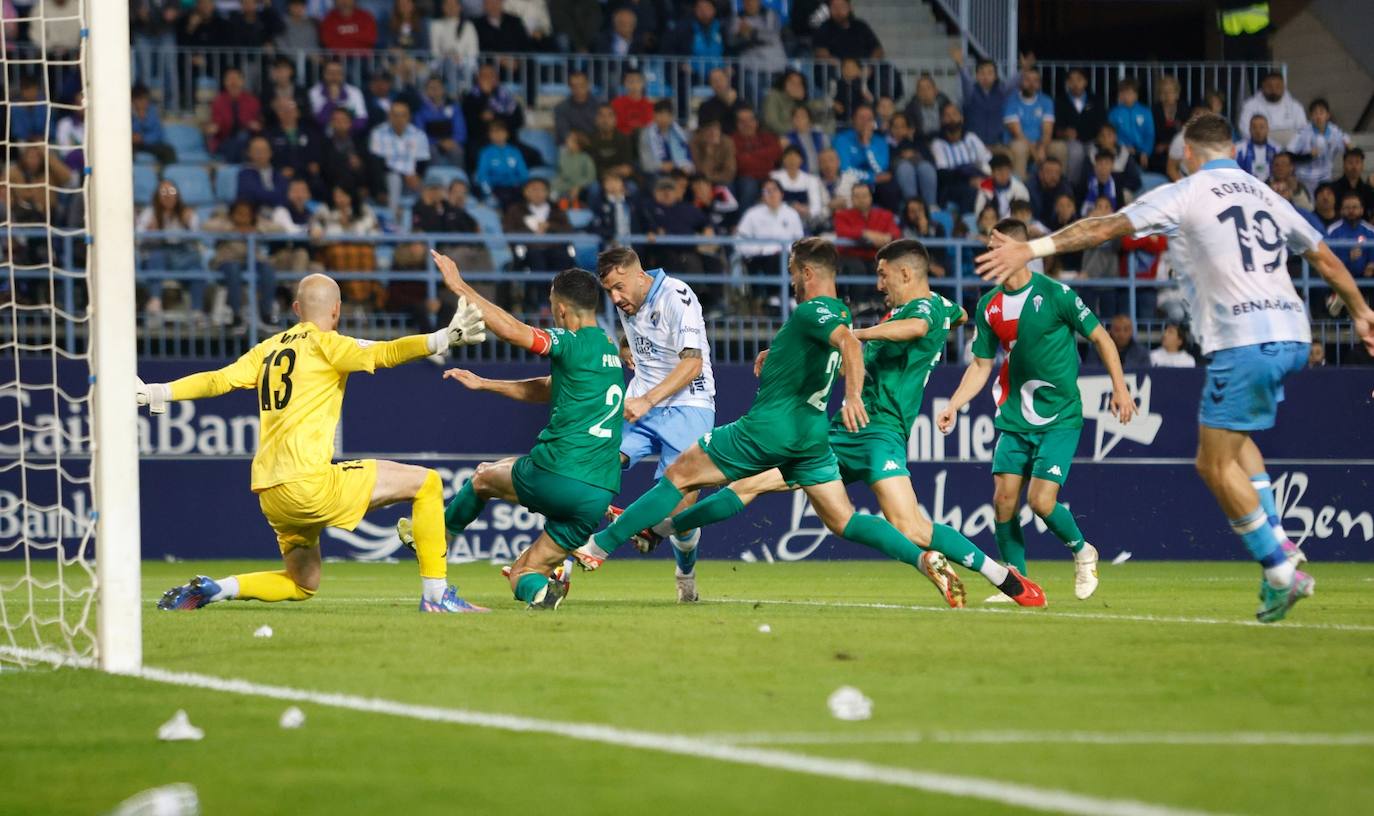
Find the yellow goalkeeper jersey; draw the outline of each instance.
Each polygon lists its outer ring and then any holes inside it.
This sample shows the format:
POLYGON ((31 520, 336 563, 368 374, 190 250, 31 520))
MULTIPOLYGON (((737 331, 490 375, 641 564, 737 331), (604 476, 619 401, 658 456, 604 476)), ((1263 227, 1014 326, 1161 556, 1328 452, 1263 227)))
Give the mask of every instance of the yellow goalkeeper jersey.
POLYGON ((252 463, 252 491, 257 492, 319 472, 331 464, 348 374, 392 367, 428 355, 427 336, 419 335, 375 343, 321 330, 312 323, 304 322, 264 340, 233 363, 221 369, 188 376, 170 383, 172 400, 217 396, 235 389, 256 389, 260 414, 259 444, 252 463))

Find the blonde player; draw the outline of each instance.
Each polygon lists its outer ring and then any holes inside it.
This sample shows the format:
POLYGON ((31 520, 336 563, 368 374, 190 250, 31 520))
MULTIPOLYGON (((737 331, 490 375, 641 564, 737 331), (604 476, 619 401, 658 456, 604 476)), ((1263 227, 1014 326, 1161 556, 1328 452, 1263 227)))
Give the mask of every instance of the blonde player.
POLYGON ((255 389, 260 403, 260 441, 252 465, 252 489, 258 496, 263 514, 276 533, 285 569, 228 576, 217 581, 203 575, 166 592, 157 607, 164 610, 190 610, 224 600, 305 601, 314 596, 320 582, 321 560, 318 537, 325 526, 352 530, 369 510, 408 500, 413 501, 414 534, 423 590, 419 611, 445 613, 488 612, 463 600, 447 582, 442 483, 435 470, 383 460, 331 461, 348 374, 388 368, 486 339, 480 313, 462 300, 450 325, 432 333, 373 343, 336 334, 340 311, 340 287, 326 275, 314 274, 301 280, 293 308, 300 323, 263 341, 226 368, 191 375, 169 383, 138 383, 137 400, 155 414, 165 410, 167 401, 219 396, 235 389, 255 389))

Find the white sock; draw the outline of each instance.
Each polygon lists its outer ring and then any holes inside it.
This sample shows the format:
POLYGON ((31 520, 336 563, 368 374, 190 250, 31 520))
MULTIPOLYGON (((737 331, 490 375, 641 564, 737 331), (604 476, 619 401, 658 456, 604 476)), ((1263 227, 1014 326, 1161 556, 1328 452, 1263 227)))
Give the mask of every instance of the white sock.
POLYGON ((979 572, 997 588, 1008 578, 1009 570, 1005 566, 991 558, 985 558, 982 566, 980 567, 979 572))
POLYGON ((676 530, 673 524, 670 516, 652 527, 652 531, 662 537, 668 537, 676 534, 676 530))
POLYGON ((1290 543, 1285 530, 1281 525, 1271 525, 1271 529, 1272 529, 1276 538, 1280 544, 1280 546, 1290 543))
POLYGON ((437 603, 442 600, 448 586, 446 578, 434 578, 422 577, 422 593, 424 600, 437 603))
POLYGON ((1263 569, 1265 579, 1272 588, 1286 588, 1291 585, 1297 568, 1285 558, 1279 565, 1263 569))
POLYGON ((220 586, 220 591, 210 598, 210 602, 214 602, 234 599, 238 597, 239 589, 239 581, 237 577, 233 576, 229 576, 216 582, 220 586))

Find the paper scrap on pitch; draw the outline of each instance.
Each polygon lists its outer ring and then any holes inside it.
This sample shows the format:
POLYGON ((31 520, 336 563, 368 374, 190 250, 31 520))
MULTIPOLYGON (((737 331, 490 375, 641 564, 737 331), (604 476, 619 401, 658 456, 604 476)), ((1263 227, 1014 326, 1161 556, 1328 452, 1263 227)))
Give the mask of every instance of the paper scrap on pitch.
POLYGON ((1129 551, 1121 551, 1111 562, 1112 565, 1122 565, 1132 557, 1132 553, 1129 551))
POLYGON ((295 706, 291 706, 284 711, 281 716, 279 722, 281 728, 286 729, 296 729, 301 727, 305 721, 305 716, 301 709, 295 706))
POLYGON ((203 739, 204 731, 190 723, 187 713, 183 710, 178 710, 172 718, 161 726, 158 731, 158 738, 163 741, 198 741, 203 739))
POLYGON ((830 695, 827 701, 828 707, 835 718, 848 721, 857 721, 870 719, 872 715, 873 701, 856 688, 848 686, 842 686, 830 695))
POLYGON ((758 628, 758 632, 766 634, 771 632, 771 626, 768 624, 761 624, 758 628))
POLYGON ((272 638, 274 633, 270 625, 262 625, 254 631, 253 637, 257 638, 272 638))

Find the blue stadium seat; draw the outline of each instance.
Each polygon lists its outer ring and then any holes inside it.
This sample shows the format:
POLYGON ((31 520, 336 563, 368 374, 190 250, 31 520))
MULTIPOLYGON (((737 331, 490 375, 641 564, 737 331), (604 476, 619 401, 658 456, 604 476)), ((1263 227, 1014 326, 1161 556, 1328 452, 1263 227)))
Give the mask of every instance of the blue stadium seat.
POLYGON ((133 192, 135 203, 140 207, 150 204, 155 194, 158 183, 158 179, 156 171, 152 166, 139 164, 135 164, 133 168, 133 192))
POLYGON ((556 168, 551 166, 541 166, 528 169, 530 178, 538 178, 543 179, 551 185, 557 174, 556 168))
POLYGON ((150 153, 139 151, 134 154, 134 163, 137 165, 154 165, 157 163, 157 159, 150 153))
POLYGON ((547 167, 556 168, 558 155, 558 146, 552 133, 546 130, 533 128, 522 128, 519 133, 519 140, 526 145, 536 150, 540 155, 547 167))
POLYGON ((948 211, 937 209, 929 214, 930 221, 940 225, 944 230, 946 237, 952 237, 954 234, 954 221, 953 217, 948 211))
POLYGON ((183 203, 193 207, 214 203, 214 192, 208 168, 203 165, 178 163, 164 168, 163 178, 175 184, 179 190, 183 203))
POLYGON ((961 217, 968 231, 969 238, 975 235, 979 232, 977 222, 978 217, 977 213, 966 213, 961 217))
POLYGON ((218 214, 225 211, 221 205, 213 204, 208 204, 195 207, 194 210, 202 229, 207 221, 218 214))
POLYGON ((209 156, 202 133, 197 126, 189 124, 165 124, 164 129, 164 137, 167 143, 176 150, 178 162, 191 162, 208 160, 209 156))
POLYGON ((231 203, 237 198, 238 180, 240 165, 225 164, 217 167, 215 174, 214 189, 216 200, 225 203, 231 203))
POLYGON ((1151 172, 1141 172, 1141 186, 1138 195, 1142 195, 1152 190, 1169 182, 1168 177, 1163 174, 1151 172))
POLYGON ((432 164, 425 170, 424 179, 425 184, 437 183, 443 185, 446 189, 454 180, 461 179, 468 183, 468 176, 464 170, 458 167, 432 164))
POLYGON ((587 229, 590 225, 593 219, 593 213, 588 209, 572 209, 567 212, 570 224, 575 230, 581 231, 587 229))
POLYGON ((492 258, 494 268, 499 271, 505 267, 513 258, 509 245, 503 237, 500 215, 493 209, 485 205, 470 202, 467 207, 467 211, 478 224, 484 235, 484 241, 492 258))

